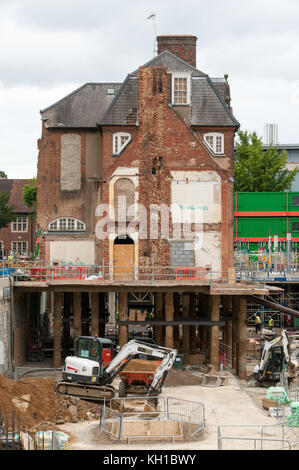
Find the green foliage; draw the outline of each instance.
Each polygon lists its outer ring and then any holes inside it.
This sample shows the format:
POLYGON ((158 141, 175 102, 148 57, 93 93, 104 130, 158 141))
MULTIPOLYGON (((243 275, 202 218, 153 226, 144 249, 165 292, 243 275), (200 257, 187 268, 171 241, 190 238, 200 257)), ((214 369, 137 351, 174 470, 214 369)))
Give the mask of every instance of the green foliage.
POLYGON ((7 176, 5 172, 1 170, 0 171, 0 179, 7 179, 7 176))
POLYGON ((239 130, 238 135, 238 141, 236 145, 235 164, 235 191, 242 192, 281 192, 289 190, 299 170, 295 169, 291 171, 287 170, 286 166, 288 159, 288 154, 284 149, 280 154, 277 146, 270 146, 266 149, 263 149, 262 139, 257 136, 256 132, 251 133, 239 130))
POLYGON ((36 202, 37 186, 37 182, 35 177, 31 179, 31 184, 28 184, 24 185, 23 190, 23 200, 25 204, 28 208, 32 209, 30 216, 31 220, 36 218, 36 202))
POLYGON ((15 206, 9 204, 9 198, 10 198, 9 194, 4 192, 0 192, 0 228, 6 227, 9 223, 15 219, 15 215, 13 211, 15 206))

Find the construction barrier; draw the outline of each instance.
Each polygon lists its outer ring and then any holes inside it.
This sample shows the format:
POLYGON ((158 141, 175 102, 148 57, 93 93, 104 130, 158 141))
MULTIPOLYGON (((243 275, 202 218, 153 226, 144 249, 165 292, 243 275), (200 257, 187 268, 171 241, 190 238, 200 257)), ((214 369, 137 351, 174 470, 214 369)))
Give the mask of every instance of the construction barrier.
POLYGON ((293 430, 283 425, 244 425, 242 426, 218 426, 218 450, 258 450, 262 451, 267 450, 299 450, 299 438, 293 430))
POLYGON ((100 432, 104 432, 113 441, 117 440, 131 442, 133 441, 148 440, 158 441, 169 440, 173 442, 197 437, 200 432, 205 426, 205 411, 202 403, 173 398, 157 397, 134 397, 134 399, 130 398, 122 398, 121 401, 112 399, 108 408, 105 404, 101 409, 100 422, 100 432), (151 400, 155 400, 158 406, 153 408, 150 404, 151 400))
POLYGON ((175 275, 175 279, 178 280, 207 280, 208 272, 208 270, 204 268, 184 267, 178 267, 174 268, 175 275))

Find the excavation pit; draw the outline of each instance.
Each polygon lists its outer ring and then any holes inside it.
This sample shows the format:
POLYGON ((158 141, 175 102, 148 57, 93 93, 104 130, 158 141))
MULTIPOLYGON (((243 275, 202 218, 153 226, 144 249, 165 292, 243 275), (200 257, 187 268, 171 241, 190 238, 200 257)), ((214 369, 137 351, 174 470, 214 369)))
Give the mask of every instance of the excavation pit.
POLYGON ((121 400, 111 400, 109 407, 105 405, 101 408, 100 427, 100 431, 107 435, 113 441, 126 441, 127 443, 145 441, 149 440, 158 442, 165 441, 175 442, 176 441, 184 441, 198 438, 205 425, 205 414, 204 405, 199 402, 195 402, 173 398, 159 397, 155 397, 155 406, 153 406, 153 400, 146 397, 139 397, 134 400, 125 398, 121 400))

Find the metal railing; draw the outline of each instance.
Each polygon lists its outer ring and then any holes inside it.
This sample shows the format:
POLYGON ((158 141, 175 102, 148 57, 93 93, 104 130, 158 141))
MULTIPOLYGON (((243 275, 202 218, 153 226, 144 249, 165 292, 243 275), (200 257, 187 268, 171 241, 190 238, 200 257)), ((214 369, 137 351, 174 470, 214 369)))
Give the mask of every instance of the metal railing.
POLYGON ((190 439, 195 439, 198 434, 205 428, 205 409, 202 403, 172 398, 160 397, 134 397, 121 399, 122 411, 115 409, 117 406, 116 400, 112 399, 108 408, 105 403, 101 409, 99 431, 104 433, 110 437, 113 441, 120 440, 126 440, 129 444, 132 439, 153 440, 169 439, 173 442, 177 439, 183 440, 190 439), (138 434, 137 430, 142 420, 161 423, 161 425, 153 435, 146 433, 138 434), (155 399, 158 404, 156 410, 145 411, 145 406, 150 399, 155 399), (174 427, 169 427, 169 432, 167 435, 167 428, 162 426, 164 421, 177 423, 176 433, 174 433, 174 427), (132 408, 132 401, 136 402, 141 409, 136 410, 132 408), (160 429, 161 435, 158 434, 160 429))
POLYGON ((287 427, 283 425, 246 425, 242 426, 218 426, 218 450, 299 450, 299 435, 298 437, 287 427))
POLYGON ((9 412, 8 411, 2 412, 0 409, 0 450, 21 450, 20 433, 20 415, 14 412, 15 411, 9 412))
POLYGON ((261 279, 252 272, 243 272, 239 277, 232 271, 226 271, 216 270, 211 267, 207 268, 197 267, 158 266, 153 262, 150 266, 138 266, 132 265, 128 266, 98 265, 74 265, 52 266, 36 265, 31 267, 15 269, 13 273, 15 284, 19 281, 28 281, 54 283, 56 281, 96 281, 102 283, 115 281, 155 283, 160 281, 187 282, 195 282, 199 284, 215 286, 213 285, 233 283, 241 281, 253 283, 260 287, 265 287, 266 278, 261 279))

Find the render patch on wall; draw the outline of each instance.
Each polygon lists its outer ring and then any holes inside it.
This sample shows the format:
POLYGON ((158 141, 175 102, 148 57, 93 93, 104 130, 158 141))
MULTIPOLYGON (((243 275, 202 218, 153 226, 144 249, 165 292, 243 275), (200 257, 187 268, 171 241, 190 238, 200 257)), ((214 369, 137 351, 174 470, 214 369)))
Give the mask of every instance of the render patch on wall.
POLYGON ((64 240, 58 241, 50 241, 50 263, 56 262, 66 264, 89 265, 94 265, 95 261, 95 245, 94 241, 88 240, 64 240))
POLYGON ((76 190, 80 190, 81 186, 81 136, 74 134, 65 134, 61 136, 61 177, 60 175, 61 183, 61 190, 68 191, 76 190))
POLYGON ((172 186, 172 200, 173 208, 172 212, 173 222, 180 223, 187 222, 209 224, 216 224, 221 223, 221 185, 218 174, 214 172, 197 172, 172 172, 173 179, 172 186))

